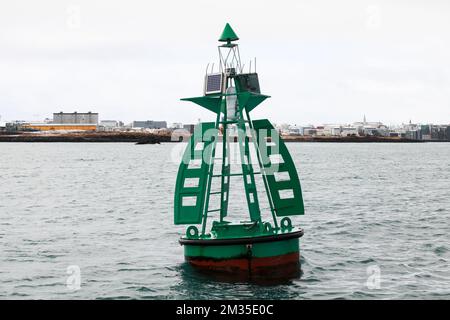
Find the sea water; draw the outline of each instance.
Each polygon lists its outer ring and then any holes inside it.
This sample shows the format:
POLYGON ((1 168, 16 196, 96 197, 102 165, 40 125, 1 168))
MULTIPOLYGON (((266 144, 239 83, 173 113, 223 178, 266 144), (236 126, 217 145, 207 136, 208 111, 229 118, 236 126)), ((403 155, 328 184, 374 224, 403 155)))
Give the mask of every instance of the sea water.
POLYGON ((304 228, 305 233, 300 242, 301 250, 302 276, 287 283, 268 286, 246 283, 220 282, 197 273, 184 263, 183 248, 177 243, 185 228, 173 225, 173 195, 178 163, 173 158, 181 144, 141 145, 122 143, 4 143, 0 145, 0 298, 7 299, 293 299, 367 299, 450 298, 450 143, 403 144, 290 143, 288 147, 296 164, 302 185, 306 214, 292 219, 295 225, 304 228))

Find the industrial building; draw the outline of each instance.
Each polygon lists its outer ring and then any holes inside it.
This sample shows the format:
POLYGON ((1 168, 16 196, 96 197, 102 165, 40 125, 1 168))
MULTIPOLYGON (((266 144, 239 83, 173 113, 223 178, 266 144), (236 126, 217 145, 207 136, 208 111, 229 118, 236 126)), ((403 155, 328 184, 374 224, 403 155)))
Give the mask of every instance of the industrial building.
POLYGON ((97 125, 98 123, 99 117, 98 113, 86 112, 88 113, 80 113, 76 112, 70 113, 58 112, 60 113, 53 113, 53 124, 86 124, 97 125))
POLYGON ((93 112, 82 113, 74 112, 70 113, 61 112, 57 113, 53 113, 53 121, 40 123, 27 123, 21 127, 32 130, 47 131, 65 130, 88 131, 96 131, 99 117, 98 113, 91 113, 93 112))
POLYGON ((437 125, 429 124, 427 125, 421 125, 419 129, 421 131, 421 135, 423 140, 428 140, 437 141, 442 140, 449 141, 450 139, 450 125, 437 125))

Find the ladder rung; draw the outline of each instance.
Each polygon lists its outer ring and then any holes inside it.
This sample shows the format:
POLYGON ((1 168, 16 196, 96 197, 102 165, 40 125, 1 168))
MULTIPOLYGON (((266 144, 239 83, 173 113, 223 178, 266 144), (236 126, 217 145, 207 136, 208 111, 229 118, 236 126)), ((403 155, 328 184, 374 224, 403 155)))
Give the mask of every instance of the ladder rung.
POLYGON ((218 209, 209 210, 207 211, 208 213, 212 212, 216 212, 222 210, 220 208, 218 209))
POLYGON ((221 194, 221 191, 217 191, 215 192, 210 192, 210 194, 221 194))
MULTIPOLYGON (((215 177, 230 176, 241 176, 244 174, 240 173, 236 173, 232 174, 221 175, 221 174, 214 175, 211 177, 215 177)), ((255 172, 252 174, 256 175, 257 174, 261 174, 261 172, 255 172)), ((250 174, 249 172, 248 174, 250 174)))
POLYGON ((213 177, 231 176, 240 176, 244 174, 240 173, 235 173, 233 174, 229 174, 221 175, 223 174, 213 175, 213 177))
MULTIPOLYGON (((226 121, 221 121, 218 123, 225 124, 234 124, 239 122, 236 120, 228 120, 226 121)), ((243 122, 248 123, 248 120, 244 120, 243 122)))
MULTIPOLYGON (((259 174, 261 174, 261 172, 253 172, 252 174, 254 175, 259 174)), ((249 175, 252 173, 249 173, 251 172, 247 173, 249 175)))

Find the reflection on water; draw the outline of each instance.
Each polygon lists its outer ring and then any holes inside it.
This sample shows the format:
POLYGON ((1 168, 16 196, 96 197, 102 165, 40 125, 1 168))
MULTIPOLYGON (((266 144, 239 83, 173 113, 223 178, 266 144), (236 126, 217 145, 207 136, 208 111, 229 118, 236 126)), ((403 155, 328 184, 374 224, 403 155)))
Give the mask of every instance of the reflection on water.
POLYGON ((301 278, 302 272, 301 268, 297 265, 284 266, 282 267, 266 269, 263 274, 261 272, 255 275, 246 271, 229 273, 211 270, 202 269, 191 266, 189 263, 185 262, 182 269, 181 276, 184 277, 190 277, 191 274, 196 276, 195 278, 199 280, 211 280, 216 282, 231 283, 245 283, 266 286, 274 286, 282 284, 291 284, 294 280, 298 280, 301 278))
MULTIPOLYGON (((179 274, 181 281, 170 289, 181 295, 181 297, 192 299, 234 299, 243 298, 248 299, 257 297, 263 299, 269 299, 273 298, 282 299, 289 299, 294 297, 288 288, 293 285, 294 279, 250 279, 241 275, 220 274, 208 272, 202 272, 194 268, 185 262, 177 266, 177 270, 179 274), (218 286, 224 289, 223 293, 217 290, 218 286), (272 296, 275 292, 276 296, 272 296)), ((300 278, 301 270, 297 278, 300 278)))

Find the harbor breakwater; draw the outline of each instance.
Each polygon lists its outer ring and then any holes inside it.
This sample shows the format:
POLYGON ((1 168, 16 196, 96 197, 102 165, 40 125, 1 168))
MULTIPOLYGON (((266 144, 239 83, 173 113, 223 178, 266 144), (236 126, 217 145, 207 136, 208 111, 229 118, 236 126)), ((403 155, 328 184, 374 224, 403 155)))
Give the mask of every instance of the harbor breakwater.
POLYGON ((171 136, 167 134, 156 134, 140 132, 96 132, 82 133, 79 132, 75 133, 54 133, 50 134, 36 133, 23 133, 11 135, 4 134, 0 136, 0 142, 129 142, 141 144, 152 144, 164 142, 171 142, 171 136))
MULTIPOLYGON (((0 133, 0 142, 130 142, 140 144, 151 144, 165 142, 175 142, 184 140, 178 136, 174 138, 168 133, 128 132, 85 132, 55 133, 19 132, 14 134, 0 133)), ((356 136, 348 136, 344 137, 334 136, 283 136, 284 142, 328 142, 361 143, 375 142, 392 143, 414 143, 427 142, 423 140, 415 140, 399 137, 356 136)))
POLYGON ((286 142, 334 142, 357 143, 379 142, 398 143, 416 143, 425 142, 425 140, 420 140, 410 139, 399 137, 394 137, 372 136, 347 136, 343 137, 337 136, 283 136, 283 140, 286 142))

